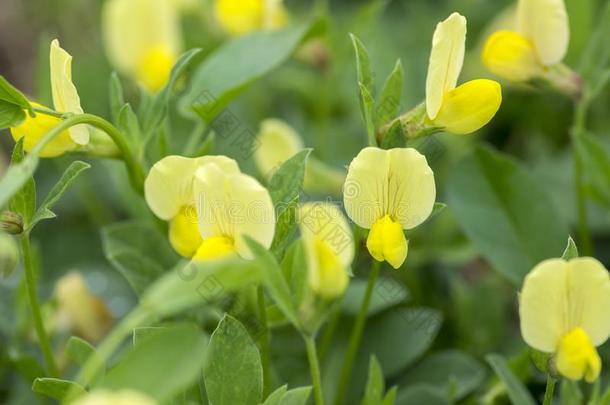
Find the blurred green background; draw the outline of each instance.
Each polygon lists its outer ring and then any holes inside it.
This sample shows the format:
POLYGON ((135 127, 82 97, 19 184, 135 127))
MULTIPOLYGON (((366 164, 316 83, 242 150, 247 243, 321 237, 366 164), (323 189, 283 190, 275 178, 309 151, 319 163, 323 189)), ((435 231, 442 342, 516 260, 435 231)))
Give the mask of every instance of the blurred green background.
MULTIPOLYGON (((460 81, 490 76, 480 64, 480 49, 494 18, 515 4, 502 0, 398 0, 390 1, 330 0, 330 27, 324 39, 328 52, 321 66, 312 66, 294 58, 249 88, 228 107, 244 126, 256 132, 261 119, 279 117, 294 126, 317 157, 338 168, 345 167, 366 143, 366 133, 359 113, 354 56, 348 33, 355 33, 370 51, 377 86, 381 86, 399 57, 404 65, 405 79, 401 111, 407 111, 424 99, 424 85, 432 34, 437 23, 456 10, 468 19, 467 55, 460 81)), ((525 346, 519 337, 515 287, 492 270, 460 228, 450 206, 441 215, 423 226, 412 239, 406 267, 392 275, 404 282, 411 294, 411 303, 438 309, 445 319, 434 343, 434 350, 461 349, 480 361, 489 352, 521 353, 525 346)), ((49 105, 48 47, 51 40, 59 37, 62 47, 73 55, 73 76, 85 111, 109 117, 108 80, 112 70, 106 58, 100 36, 100 0, 2 0, 0 4, 0 73, 32 99, 49 105)), ((122 277, 107 263, 102 250, 99 227, 128 218, 148 218, 150 214, 129 188, 121 162, 86 159, 94 167, 78 180, 57 208, 58 219, 41 224, 33 237, 41 259, 41 296, 51 297, 55 279, 73 269, 84 272, 92 292, 103 297, 118 319, 135 304, 135 297, 122 277)), ((547 193, 563 219, 575 230, 576 212, 569 131, 573 106, 570 100, 556 94, 544 94, 504 85, 502 108, 490 124, 469 136, 437 135, 432 163, 437 183, 438 201, 446 202, 447 178, 458 160, 482 142, 515 157, 536 180, 537 187, 547 193)), ((186 48, 201 47, 207 56, 225 40, 211 20, 209 3, 201 0, 182 16, 186 48)), ((602 1, 566 0, 572 32, 567 64, 575 67, 595 25, 602 1)), ((608 209, 591 201, 588 206, 598 259, 610 265, 610 218, 608 209)), ((610 134, 610 92, 606 91, 591 107, 587 128, 607 141, 610 134)), ((36 173, 40 196, 48 190, 74 157, 45 160, 36 173)), ((22 273, 1 282, 2 322, 14 326, 15 295, 22 273)), ((186 141, 192 125, 172 110, 172 142, 180 144, 186 141)), ((289 0, 285 2, 294 22, 305 19, 315 2, 289 0)), ((0 174, 5 170, 14 142, 6 130, 0 134, 0 174)), ((239 158, 239 152, 220 140, 215 151, 239 158)), ((137 87, 123 80, 129 99, 137 104, 137 87)), ((242 169, 260 177, 250 159, 241 161, 242 169)), ((354 268, 357 275, 364 273, 366 259, 358 256, 354 268)), ((17 379, 4 380, 2 389, 9 392, 13 384, 25 385, 17 379)), ((542 391, 542 383, 534 381, 534 388, 542 391)))

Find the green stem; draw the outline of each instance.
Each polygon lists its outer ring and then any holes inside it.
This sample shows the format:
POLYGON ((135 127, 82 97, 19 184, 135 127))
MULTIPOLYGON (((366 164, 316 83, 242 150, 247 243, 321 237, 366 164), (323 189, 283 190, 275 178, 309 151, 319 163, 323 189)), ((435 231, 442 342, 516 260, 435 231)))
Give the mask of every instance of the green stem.
POLYGON ((339 323, 341 312, 341 306, 339 301, 331 314, 329 321, 328 321, 321 339, 320 346, 319 354, 320 362, 324 363, 324 361, 329 350, 333 340, 334 334, 339 323))
POLYGON ((261 357, 263 372, 263 397, 266 398, 269 393, 271 385, 270 361, 269 348, 269 339, 268 326, 266 313, 265 298, 263 286, 257 286, 257 294, 259 318, 260 326, 262 330, 259 342, 259 348, 261 353, 261 357))
POLYGON ((349 381, 351 377, 351 373, 362 336, 373 290, 379 273, 380 263, 374 259, 372 265, 365 294, 353 328, 349 340, 347 352, 343 362, 336 396, 334 405, 342 405, 344 402, 349 381))
POLYGON ((543 405, 551 405, 552 403, 555 385, 557 380, 549 375, 547 379, 546 389, 543 402, 543 405))
POLYGON ((324 405, 324 403, 322 387, 320 370, 315 341, 314 337, 309 335, 303 335, 306 346, 313 388, 314 394, 314 399, 315 405, 324 405))
POLYGON ((584 94, 582 98, 577 102, 575 111, 574 122, 571 133, 574 157, 574 170, 576 194, 576 200, 579 228, 579 234, 580 244, 582 248, 583 255, 590 256, 593 254, 593 248, 592 239, 589 227, 586 205, 586 193, 583 176, 583 162, 577 147, 577 137, 581 135, 585 130, 586 117, 589 104, 588 94, 584 94))
MULTIPOLYGON (((90 114, 73 115, 65 119, 46 134, 42 138, 30 152, 38 156, 47 144, 64 131, 75 125, 82 124, 88 124, 98 128, 107 133, 120 151, 123 159, 127 167, 132 185, 139 193, 143 192, 144 175, 142 169, 135 159, 126 140, 116 127, 107 121, 97 116, 90 114)), ((36 112, 48 114, 46 109, 35 108, 36 112)))
POLYGON ((44 358, 48 368, 49 374, 53 377, 58 378, 60 374, 54 358, 50 342, 49 337, 45 330, 40 310, 40 306, 38 301, 36 280, 34 272, 29 235, 27 232, 22 235, 21 240, 22 251, 26 282, 27 292, 37 335, 44 358))

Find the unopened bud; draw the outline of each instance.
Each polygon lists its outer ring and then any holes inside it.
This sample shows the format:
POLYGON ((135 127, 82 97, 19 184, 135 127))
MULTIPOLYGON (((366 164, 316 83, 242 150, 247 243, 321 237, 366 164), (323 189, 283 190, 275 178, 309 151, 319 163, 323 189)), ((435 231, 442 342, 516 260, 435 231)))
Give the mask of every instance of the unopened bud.
POLYGON ((18 263, 19 253, 16 241, 13 237, 5 233, 0 232, 0 273, 4 278, 8 277, 12 274, 16 267, 18 263))
POLYGON ((18 214, 11 211, 3 211, 0 215, 0 231, 10 234, 15 235, 20 235, 23 231, 23 221, 22 217, 18 214))

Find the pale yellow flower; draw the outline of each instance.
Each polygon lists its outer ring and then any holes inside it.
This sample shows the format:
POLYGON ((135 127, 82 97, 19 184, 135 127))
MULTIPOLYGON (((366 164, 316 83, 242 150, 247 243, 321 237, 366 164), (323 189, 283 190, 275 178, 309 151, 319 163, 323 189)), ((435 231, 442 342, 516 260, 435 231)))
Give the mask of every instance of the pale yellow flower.
POLYGON ((458 13, 453 13, 448 18, 437 25, 433 38, 426 83, 426 112, 429 125, 443 128, 445 131, 456 134, 466 134, 476 131, 488 123, 498 111, 502 98, 500 85, 494 81, 481 79, 473 80, 457 86, 457 81, 463 65, 465 49, 466 31, 466 19, 458 13))
POLYGON ((551 259, 541 262, 526 276, 520 296, 520 303, 519 307, 522 335, 527 344, 537 350, 548 353, 554 353, 556 368, 563 376, 575 380, 584 379, 591 383, 598 378, 601 368, 601 360, 595 348, 605 342, 610 335, 610 318, 606 310, 610 307, 610 279, 607 271, 601 263, 594 258, 584 257, 566 261, 562 259, 551 259))
POLYGON ((214 14, 217 20, 224 29, 231 35, 238 36, 246 34, 254 31, 278 29, 286 25, 288 21, 288 15, 282 0, 215 0, 214 7, 214 14))
POLYGON ((326 300, 332 300, 342 295, 349 282, 348 270, 354 257, 355 246, 351 229, 345 217, 335 205, 327 202, 311 202, 303 205, 299 211, 299 224, 306 251, 308 270, 308 282, 312 291, 326 300))
MULTIPOLYGON (((50 52, 50 79, 54 109, 61 113, 83 114, 83 110, 80 103, 80 99, 76 88, 72 81, 72 73, 71 68, 72 56, 60 47, 59 43, 57 39, 51 41, 50 52)), ((62 121, 58 118, 37 112, 36 117, 31 117, 26 112, 26 119, 17 127, 10 130, 15 141, 24 138, 24 149, 29 152, 41 139, 44 135, 62 121)), ((62 133, 47 144, 40 154, 41 157, 55 157, 75 149, 80 145, 88 145, 90 137, 88 125, 81 124, 72 127, 62 133)), ((36 103, 30 103, 34 106, 42 107, 36 103)))
POLYGON ((344 203, 348 215, 358 226, 370 230, 367 242, 367 247, 372 256, 379 261, 385 260, 395 268, 399 268, 407 258, 408 244, 402 229, 412 229, 426 220, 431 213, 435 202, 436 192, 433 172, 427 163, 426 158, 413 148, 401 148, 386 150, 373 147, 369 147, 364 149, 354 158, 349 167, 344 189, 344 203))
POLYGON ((122 73, 139 81, 148 91, 155 92, 159 90, 167 83, 173 66, 182 49, 182 40, 178 9, 172 0, 109 0, 104 3, 102 14, 102 26, 104 42, 108 57, 113 66, 122 73))
POLYGON ((256 241, 265 248, 269 248, 273 240, 275 229, 275 210, 269 192, 254 178, 243 173, 224 170, 222 166, 214 163, 209 163, 196 170, 193 188, 196 203, 199 228, 203 242, 193 257, 194 260, 204 260, 213 259, 234 253, 246 259, 252 258, 252 254, 245 239, 246 236, 256 241))
POLYGON ((59 279, 56 284, 55 289, 55 294, 58 304, 58 311, 57 313, 59 325, 76 332, 87 340, 93 342, 99 341, 106 333, 110 328, 112 324, 112 316, 106 304, 99 298, 92 295, 81 273, 77 272, 71 272, 59 279))
POLYGON ((568 18, 563 0, 519 0, 517 8, 516 30, 500 30, 491 35, 487 41, 483 50, 482 59, 486 67, 493 73, 508 80, 518 82, 544 76, 549 68, 559 64, 565 56, 568 48, 569 38, 569 31, 568 18))
POLYGON ((86 394, 71 404, 74 405, 157 405, 158 402, 144 394, 134 390, 128 389, 124 389, 116 391, 102 390, 98 389, 86 394))
POLYGON ((157 217, 170 222, 169 231, 169 240, 176 251, 184 257, 191 258, 199 248, 202 242, 199 230, 195 196, 194 197, 193 185, 195 174, 200 167, 213 163, 225 173, 239 173, 237 162, 224 156, 207 156, 196 158, 188 158, 180 156, 167 156, 156 163, 151 169, 144 183, 145 198, 149 207, 157 217))

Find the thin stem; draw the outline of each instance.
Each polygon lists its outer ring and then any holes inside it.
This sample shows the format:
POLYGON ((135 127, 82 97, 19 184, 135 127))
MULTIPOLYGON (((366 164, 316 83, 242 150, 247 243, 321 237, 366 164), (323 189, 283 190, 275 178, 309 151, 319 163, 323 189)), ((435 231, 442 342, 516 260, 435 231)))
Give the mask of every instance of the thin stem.
POLYGON ((589 227, 586 205, 586 193, 583 176, 583 163, 582 158, 577 147, 577 137, 584 133, 587 112, 589 104, 588 94, 584 94, 582 98, 577 102, 574 118, 574 122, 571 135, 574 157, 574 170, 576 194, 576 199, 579 227, 579 234, 580 244, 582 248, 583 255, 590 256, 593 254, 593 248, 592 239, 589 227))
MULTIPOLYGON (((90 114, 79 114, 68 117, 48 132, 36 145, 30 152, 38 156, 47 144, 64 131, 75 125, 82 124, 88 124, 96 127, 107 133, 121 152, 124 161, 127 167, 132 185, 139 193, 143 193, 143 187, 144 175, 141 167, 135 160, 130 148, 122 134, 109 122, 97 116, 90 114)), ((36 108, 36 112, 47 113, 36 108)))
POLYGON ((37 293, 37 286, 34 272, 30 242, 29 237, 29 233, 25 232, 21 238, 21 242, 26 281, 27 292, 34 322, 35 328, 42 352, 50 375, 56 378, 60 376, 59 370, 54 358, 50 342, 49 337, 45 330, 40 310, 37 293))
POLYGON ((259 341, 259 349, 261 354, 261 358, 263 371, 263 398, 268 396, 271 385, 270 361, 269 346, 269 338, 267 318, 266 313, 265 298, 264 291, 262 286, 257 286, 257 294, 259 318, 261 333, 259 341))
POLYGON ((543 402, 543 405, 551 405, 552 403, 555 385, 556 383, 556 379, 552 377, 549 375, 548 377, 547 375, 547 380, 546 389, 543 402))
POLYGON ((321 363, 323 363, 329 350, 333 340, 334 334, 339 323, 341 312, 341 306, 339 302, 334 309, 326 326, 320 342, 319 358, 321 363))
POLYGON ((313 388, 314 394, 314 401, 316 405, 324 405, 324 403, 322 387, 320 370, 315 341, 314 337, 309 335, 303 335, 306 346, 313 388))
POLYGON ((345 399, 347 389, 356 355, 359 347, 367 316, 372 294, 379 272, 380 264, 377 260, 373 259, 372 265, 365 294, 353 328, 349 340, 347 352, 343 363, 339 381, 338 388, 334 404, 339 405, 343 404, 345 399))

